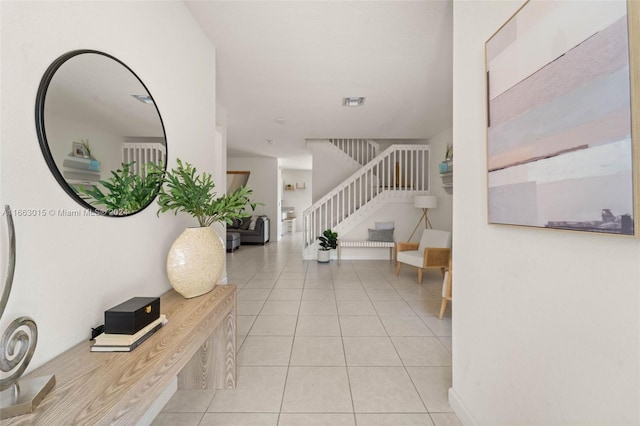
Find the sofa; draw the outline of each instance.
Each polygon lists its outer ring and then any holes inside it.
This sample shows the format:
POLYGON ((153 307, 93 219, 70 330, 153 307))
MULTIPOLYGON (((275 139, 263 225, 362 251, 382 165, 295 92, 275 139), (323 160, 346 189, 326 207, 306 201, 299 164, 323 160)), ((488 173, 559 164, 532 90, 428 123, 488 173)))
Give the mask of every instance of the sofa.
POLYGON ((234 232, 240 234, 240 244, 261 244, 263 245, 269 241, 270 226, 269 228, 270 221, 267 216, 262 215, 260 216, 252 216, 247 218, 234 221, 232 224, 227 226, 227 232, 234 232))

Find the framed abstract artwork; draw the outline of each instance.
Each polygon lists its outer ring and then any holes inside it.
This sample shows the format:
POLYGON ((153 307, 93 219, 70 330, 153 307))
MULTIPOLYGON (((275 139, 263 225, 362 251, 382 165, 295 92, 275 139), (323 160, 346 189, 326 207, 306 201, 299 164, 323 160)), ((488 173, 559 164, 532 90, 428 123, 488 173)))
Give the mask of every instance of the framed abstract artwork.
POLYGON ((485 44, 488 112, 487 146, 488 192, 488 222, 493 223, 633 236, 640 234, 640 189, 640 5, 639 1, 543 1, 531 0, 525 3, 485 44))

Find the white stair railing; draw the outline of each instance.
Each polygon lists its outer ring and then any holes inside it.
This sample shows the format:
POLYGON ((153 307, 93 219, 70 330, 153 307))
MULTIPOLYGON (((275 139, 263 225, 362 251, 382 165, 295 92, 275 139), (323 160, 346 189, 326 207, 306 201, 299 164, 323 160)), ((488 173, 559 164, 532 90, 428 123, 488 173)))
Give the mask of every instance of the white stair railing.
POLYGON ((330 142, 343 151, 360 164, 362 165, 366 165, 378 155, 379 148, 379 144, 373 140, 361 139, 340 139, 329 139, 330 142))
POLYGON ((311 244, 327 229, 333 229, 349 217, 363 208, 379 194, 384 191, 397 192, 429 192, 429 146, 423 145, 393 145, 379 155, 344 181, 338 186, 303 212, 304 234, 305 247, 311 244))
POLYGON ((134 163, 131 169, 133 173, 142 175, 146 174, 146 168, 147 164, 152 163, 159 165, 166 164, 166 146, 160 143, 138 143, 124 142, 122 145, 122 163, 134 163))

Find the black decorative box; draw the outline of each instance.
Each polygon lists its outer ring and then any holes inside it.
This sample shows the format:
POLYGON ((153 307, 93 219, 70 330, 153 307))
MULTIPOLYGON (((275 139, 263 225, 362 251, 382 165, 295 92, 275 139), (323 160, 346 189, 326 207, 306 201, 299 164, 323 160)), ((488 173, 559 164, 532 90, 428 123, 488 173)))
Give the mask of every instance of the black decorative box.
POLYGON ((127 334, 132 335, 160 317, 160 299, 157 297, 135 297, 124 302, 105 311, 105 315, 104 334, 127 334))

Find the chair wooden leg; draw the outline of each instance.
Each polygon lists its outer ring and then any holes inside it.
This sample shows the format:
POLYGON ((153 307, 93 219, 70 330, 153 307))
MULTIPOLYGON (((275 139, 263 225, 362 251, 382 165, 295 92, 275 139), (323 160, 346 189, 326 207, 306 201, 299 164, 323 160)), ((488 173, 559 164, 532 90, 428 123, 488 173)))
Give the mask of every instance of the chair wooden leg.
POLYGON ((447 268, 441 268, 442 277, 444 278, 445 277, 446 269, 447 268))
POLYGON ((421 284, 422 282, 423 272, 422 268, 418 268, 418 283, 421 284))
POLYGON ((439 316, 440 321, 443 317, 446 307, 447 303, 447 299, 443 297, 442 299, 440 312, 439 315, 439 316))
POLYGON ((396 275, 400 275, 399 274, 401 267, 402 263, 398 262, 397 261, 396 271, 396 275))

